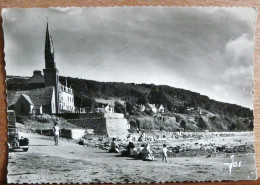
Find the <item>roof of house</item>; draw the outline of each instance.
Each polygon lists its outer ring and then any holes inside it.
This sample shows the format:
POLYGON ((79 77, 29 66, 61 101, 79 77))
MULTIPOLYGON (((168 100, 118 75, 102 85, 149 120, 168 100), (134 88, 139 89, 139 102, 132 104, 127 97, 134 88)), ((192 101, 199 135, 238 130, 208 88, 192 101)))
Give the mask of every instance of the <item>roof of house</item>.
POLYGON ((149 103, 145 104, 146 109, 147 108, 151 108, 152 109, 156 108, 155 104, 150 104, 149 103))
POLYGON ((25 94, 22 94, 20 97, 22 96, 27 100, 29 104, 33 105, 33 104, 29 96, 25 94))
POLYGON ((39 109, 43 106, 39 105, 35 105, 33 108, 35 111, 35 109, 39 109))
POLYGON ((44 83, 44 76, 40 74, 35 74, 27 80, 27 84, 36 83, 44 83))
POLYGON ((164 106, 161 104, 160 104, 156 107, 159 109, 164 109, 164 106))
POLYGON ((117 99, 113 98, 108 100, 106 99, 99 98, 95 98, 95 101, 98 103, 111 105, 109 106, 115 106, 115 102, 117 102, 121 104, 122 105, 126 104, 124 103, 126 102, 120 99, 117 99))
POLYGON ((34 105, 47 105, 51 103, 52 97, 54 94, 54 87, 52 86, 49 87, 41 88, 31 90, 21 91, 7 91, 7 100, 8 106, 11 106, 15 104, 22 94, 23 95, 27 95, 31 100, 34 105))
POLYGON ((106 104, 114 106, 115 100, 111 100, 99 99, 95 99, 95 100, 97 103, 106 105, 106 104))
POLYGON ((109 106, 112 106, 106 103, 102 103, 96 102, 98 103, 94 105, 94 108, 101 108, 109 106))

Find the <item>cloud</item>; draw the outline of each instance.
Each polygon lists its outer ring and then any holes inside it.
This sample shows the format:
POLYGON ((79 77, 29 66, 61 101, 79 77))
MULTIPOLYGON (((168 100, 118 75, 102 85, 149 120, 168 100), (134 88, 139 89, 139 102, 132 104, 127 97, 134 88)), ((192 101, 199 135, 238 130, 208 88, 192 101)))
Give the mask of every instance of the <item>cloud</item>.
POLYGON ((30 75, 34 69, 42 69, 44 65, 44 44, 46 24, 46 17, 49 17, 49 28, 54 42, 55 52, 55 59, 61 75, 104 81, 112 81, 163 84, 198 92, 220 101, 234 103, 252 108, 252 84, 254 25, 256 13, 254 8, 219 8, 213 7, 209 8, 146 7, 115 7, 97 8, 92 7, 88 8, 62 8, 40 9, 9 9, 3 13, 6 63, 7 74, 24 75, 30 75), (16 69, 19 64, 19 71, 16 69))
POLYGON ((239 37, 233 40, 231 40, 227 43, 225 48, 226 50, 227 55, 231 56, 232 57, 234 62, 239 62, 244 59, 252 58, 253 56, 253 47, 254 43, 252 39, 249 39, 249 37, 247 33, 244 33, 239 37))

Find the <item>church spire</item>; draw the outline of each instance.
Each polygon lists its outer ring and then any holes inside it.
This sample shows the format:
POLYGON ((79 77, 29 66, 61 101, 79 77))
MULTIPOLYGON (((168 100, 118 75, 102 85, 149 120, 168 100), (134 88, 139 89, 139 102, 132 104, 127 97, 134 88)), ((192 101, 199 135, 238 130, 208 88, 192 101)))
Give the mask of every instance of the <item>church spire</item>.
POLYGON ((45 44, 45 68, 48 69, 54 69, 56 68, 56 64, 54 60, 54 49, 51 36, 50 36, 49 32, 48 23, 48 18, 47 21, 46 33, 45 44))
POLYGON ((56 64, 54 60, 54 50, 52 41, 51 37, 49 33, 48 20, 47 21, 46 31, 45 46, 45 69, 43 69, 44 75, 45 88, 46 87, 50 87, 50 86, 54 87, 55 97, 55 103, 52 108, 52 113, 59 113, 59 80, 58 69, 56 68, 56 64))

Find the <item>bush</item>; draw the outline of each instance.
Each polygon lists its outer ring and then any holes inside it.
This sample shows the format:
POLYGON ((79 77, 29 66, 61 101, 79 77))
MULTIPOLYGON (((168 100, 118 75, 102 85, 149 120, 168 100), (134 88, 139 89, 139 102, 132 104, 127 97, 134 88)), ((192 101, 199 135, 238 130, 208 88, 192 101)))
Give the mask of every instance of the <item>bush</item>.
POLYGON ((114 107, 115 112, 118 113, 123 113, 124 114, 125 113, 125 109, 124 105, 123 105, 116 101, 114 107))
POLYGON ((202 129, 207 129, 208 127, 207 123, 204 121, 202 117, 199 117, 198 121, 198 125, 197 126, 202 129))
POLYGON ((24 123, 26 120, 27 119, 23 116, 16 116, 16 122, 24 124, 24 123))
POLYGON ((180 124, 181 127, 185 129, 187 128, 187 124, 185 120, 182 120, 180 124))
POLYGON ((134 128, 135 129, 139 128, 139 124, 136 122, 139 120, 131 120, 129 121, 130 127, 130 128, 134 128))

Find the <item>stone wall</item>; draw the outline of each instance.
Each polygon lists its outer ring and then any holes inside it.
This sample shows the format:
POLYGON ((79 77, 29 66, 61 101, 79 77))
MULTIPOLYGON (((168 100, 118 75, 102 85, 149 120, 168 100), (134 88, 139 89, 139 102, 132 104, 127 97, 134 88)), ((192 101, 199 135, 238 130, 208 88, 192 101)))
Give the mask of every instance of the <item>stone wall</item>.
POLYGON ((54 134, 53 133, 53 129, 37 129, 34 131, 38 134, 48 136, 53 136, 54 134))
MULTIPOLYGON (((60 137, 70 139, 78 139, 82 138, 85 134, 85 129, 61 129, 60 132, 60 137)), ((35 132, 41 135, 50 136, 54 136, 53 129, 36 129, 35 132)))
POLYGON ((127 120, 124 118, 107 118, 106 121, 106 127, 107 133, 109 137, 115 137, 124 138, 128 135, 127 124, 127 120))
POLYGON ((65 119, 100 119, 104 118, 104 114, 102 113, 59 113, 61 114, 56 114, 56 116, 61 117, 65 119))
POLYGON ((104 117, 101 119, 84 119, 86 118, 78 119, 68 119, 67 121, 79 127, 86 129, 93 129, 95 134, 99 135, 103 135, 107 136, 106 123, 106 119, 104 117))
POLYGON ((104 116, 105 118, 118 119, 124 119, 124 114, 118 113, 105 113, 104 116))
POLYGON ((111 137, 120 137, 118 138, 126 137, 128 133, 127 126, 127 120, 125 119, 123 114, 117 113, 104 113, 106 114, 100 113, 94 113, 74 114, 71 113, 67 114, 62 114, 62 117, 66 119, 67 117, 67 121, 79 127, 86 129, 92 129, 94 130, 94 134, 99 135, 100 135, 111 137))
POLYGON ((61 129, 61 133, 60 137, 66 138, 69 139, 78 139, 82 138, 85 134, 85 129, 61 129))
POLYGON ((85 137, 85 129, 71 129, 71 138, 74 139, 79 139, 83 137, 84 135, 85 137))

